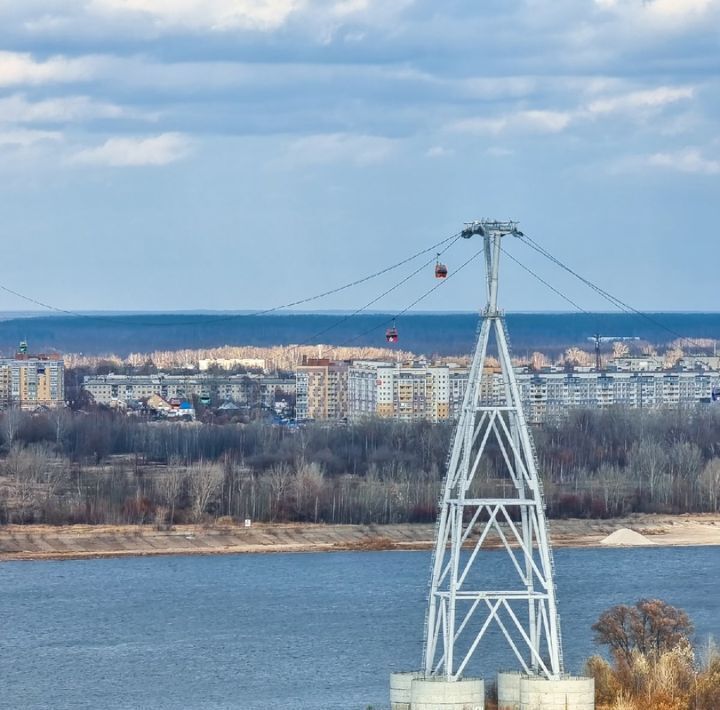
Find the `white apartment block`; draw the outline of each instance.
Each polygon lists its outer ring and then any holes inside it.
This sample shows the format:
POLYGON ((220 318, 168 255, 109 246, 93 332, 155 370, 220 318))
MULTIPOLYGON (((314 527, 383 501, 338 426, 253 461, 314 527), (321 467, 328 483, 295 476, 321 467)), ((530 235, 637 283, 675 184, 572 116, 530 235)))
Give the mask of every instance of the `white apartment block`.
POLYGON ((251 375, 233 375, 223 376, 201 375, 126 375, 111 374, 99 376, 85 376, 83 383, 83 389, 90 393, 97 404, 114 405, 123 405, 133 401, 138 401, 154 395, 159 395, 165 399, 198 397, 203 400, 217 404, 226 401, 232 401, 238 404, 251 404, 260 403, 268 407, 272 406, 276 395, 281 394, 290 396, 294 394, 295 383, 292 379, 251 375))
MULTIPOLYGON (((643 409, 690 407, 720 399, 720 371, 642 371, 578 372, 551 371, 538 373, 518 371, 516 375, 527 418, 533 423, 560 418, 570 410, 579 408, 600 409, 616 406, 643 409)), ((467 369, 444 366, 402 365, 385 362, 355 361, 348 370, 348 396, 349 418, 355 420, 370 416, 409 420, 426 418, 435 421, 459 418, 469 374, 467 369)), ((487 370, 483 375, 481 386, 481 404, 497 404, 504 400, 505 384, 501 375, 487 370)))
POLYGON ((559 373, 518 374, 518 381, 528 420, 534 423, 562 417, 568 409, 577 408, 601 409, 616 406, 640 409, 690 407, 713 401, 713 389, 720 385, 720 372, 651 371, 647 372, 559 373))
MULTIPOLYGON (((278 396, 296 396, 296 416, 298 420, 337 421, 377 417, 409 421, 425 419, 433 421, 456 420, 459 416, 468 382, 468 369, 457 366, 358 360, 350 364, 321 360, 311 360, 298 368, 295 379, 253 375, 212 376, 208 375, 111 375, 86 377, 83 386, 100 404, 122 404, 157 394, 167 399, 197 397, 217 404, 229 400, 239 404, 272 406, 278 396)), ((599 373, 588 370, 567 372, 555 369, 539 372, 518 369, 516 374, 527 418, 532 424, 560 418, 570 410, 579 408, 600 409, 615 406, 642 409, 689 407, 720 401, 720 370, 613 370, 599 373)), ((0 368, 0 390, 17 401, 45 402, 57 397, 62 388, 62 363, 24 361, 23 383, 13 367, 0 368), (43 384, 39 389, 35 384, 41 377, 43 384)), ((499 373, 489 370, 482 374, 481 404, 502 402, 506 386, 499 373)))
MULTIPOLYGON (((372 361, 354 361, 348 371, 348 402, 349 416, 354 419, 373 416, 409 421, 421 419, 436 421, 448 419, 450 415, 451 369, 447 366, 434 366, 424 363, 402 364, 372 361)), ((455 380, 452 386, 458 387, 455 380)))

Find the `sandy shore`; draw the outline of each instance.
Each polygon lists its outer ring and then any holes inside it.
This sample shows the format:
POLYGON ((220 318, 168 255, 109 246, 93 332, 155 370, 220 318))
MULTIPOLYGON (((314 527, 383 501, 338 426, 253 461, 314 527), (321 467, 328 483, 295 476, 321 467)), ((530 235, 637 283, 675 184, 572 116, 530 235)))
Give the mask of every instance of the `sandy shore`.
MULTIPOLYGON (((62 559, 180 554, 218 554, 360 550, 421 550, 431 548, 435 528, 433 524, 361 525, 255 524, 249 528, 227 525, 210 527, 190 525, 177 526, 170 531, 159 531, 150 526, 22 526, 12 525, 0 527, 0 561, 17 560, 62 559)), ((586 547, 599 546, 604 538, 614 531, 629 528, 645 535, 657 545, 720 545, 720 515, 636 515, 621 519, 601 520, 584 520, 576 519, 551 521, 552 543, 557 547, 586 547)))

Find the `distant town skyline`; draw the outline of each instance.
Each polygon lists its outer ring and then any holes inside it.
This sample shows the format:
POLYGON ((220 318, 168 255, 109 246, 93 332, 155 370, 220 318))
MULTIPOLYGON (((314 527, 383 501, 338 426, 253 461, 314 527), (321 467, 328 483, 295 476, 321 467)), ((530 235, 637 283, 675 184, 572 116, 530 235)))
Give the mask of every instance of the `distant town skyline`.
MULTIPOLYGON (((0 4, 0 232, 7 250, 0 264, 0 285, 57 308, 72 311, 256 311, 308 297, 376 271, 457 232, 467 220, 484 217, 519 219, 522 230, 572 267, 634 307, 646 311, 716 311, 716 231, 720 216, 720 104, 717 29, 720 24, 720 0, 562 0, 456 1, 304 0, 68 0, 62 3, 30 0, 0 4)), ((481 245, 461 240, 441 257, 453 277, 417 304, 417 311, 473 311, 483 306, 484 292, 480 258, 456 273, 481 245)), ((501 305, 510 312, 572 311, 573 307, 507 257, 502 263, 501 305)), ((507 241, 507 252, 587 311, 611 311, 610 304, 516 240, 507 241)), ((316 311, 355 311, 434 258, 433 252, 386 275, 318 302, 316 311)), ((431 262, 420 273, 372 305, 371 312, 397 312, 435 286, 431 262)), ((0 291, 0 312, 36 310, 34 306, 7 291, 0 291)))

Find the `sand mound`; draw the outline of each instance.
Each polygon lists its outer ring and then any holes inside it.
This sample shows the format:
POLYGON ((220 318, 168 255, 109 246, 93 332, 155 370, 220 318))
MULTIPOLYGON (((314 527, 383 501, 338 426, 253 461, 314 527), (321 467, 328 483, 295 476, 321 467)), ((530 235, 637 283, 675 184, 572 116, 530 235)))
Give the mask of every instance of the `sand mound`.
POLYGON ((628 528, 622 528, 609 535, 601 541, 601 545, 616 546, 644 546, 656 544, 643 535, 628 528))

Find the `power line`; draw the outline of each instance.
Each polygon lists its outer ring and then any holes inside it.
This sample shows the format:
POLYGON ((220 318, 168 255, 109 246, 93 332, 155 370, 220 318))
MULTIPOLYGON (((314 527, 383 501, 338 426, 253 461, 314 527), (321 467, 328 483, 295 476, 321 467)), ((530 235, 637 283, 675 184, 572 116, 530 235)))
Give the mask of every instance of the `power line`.
MULTIPOLYGON (((455 243, 462 233, 458 232, 389 266, 350 282, 315 295, 273 307, 249 313, 240 313, 186 321, 162 322, 124 321, 129 325, 147 327, 172 327, 197 326, 207 324, 213 324, 243 318, 267 315, 283 310, 310 303, 362 284, 385 274, 413 261, 423 255, 434 251, 450 242, 455 243)), ((114 324, 122 323, 122 320, 106 315, 100 316, 86 314, 61 308, 24 294, 0 283, 0 289, 33 304, 54 312, 89 320, 105 320, 112 317, 114 324)))
POLYGON ((591 313, 583 308, 573 300, 548 282, 527 266, 511 254, 501 247, 501 251, 509 258, 537 280, 563 299, 568 303, 579 311, 591 316, 591 313))
POLYGON ((342 346, 346 346, 364 336, 385 326, 399 318, 409 311, 429 296, 436 290, 441 287, 484 252, 484 248, 474 253, 471 257, 454 270, 444 279, 424 293, 403 309, 389 318, 379 323, 356 335, 352 338, 344 342, 342 346))
MULTIPOLYGON (((302 346, 310 344, 318 338, 363 312, 392 292, 409 281, 418 274, 424 270, 437 259, 434 257, 423 264, 417 269, 385 291, 361 307, 320 331, 308 337, 301 343, 296 346, 298 348, 302 346)), ((460 239, 459 233, 450 243, 437 253, 437 257, 443 254, 447 251, 460 239)))
POLYGON ((619 309, 629 313, 633 312, 634 309, 600 287, 578 273, 555 257, 543 247, 526 235, 520 237, 527 245, 558 266, 572 275, 600 295, 606 300, 619 309))
POLYGON ((702 347, 698 342, 681 334, 649 315, 637 309, 611 294, 576 271, 561 261, 547 250, 530 237, 526 235, 522 235, 521 240, 537 252, 579 280, 604 298, 619 309, 627 313, 636 315, 643 318, 657 327, 662 329, 679 339, 697 347, 702 347))
POLYGON ((20 298, 26 301, 50 310, 68 315, 74 316, 87 317, 80 314, 59 308, 22 294, 0 283, 0 290, 4 291, 10 294, 20 298))

